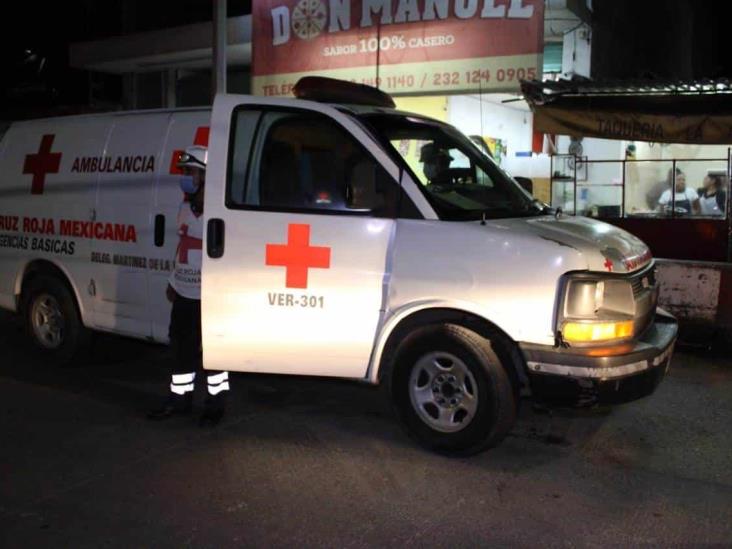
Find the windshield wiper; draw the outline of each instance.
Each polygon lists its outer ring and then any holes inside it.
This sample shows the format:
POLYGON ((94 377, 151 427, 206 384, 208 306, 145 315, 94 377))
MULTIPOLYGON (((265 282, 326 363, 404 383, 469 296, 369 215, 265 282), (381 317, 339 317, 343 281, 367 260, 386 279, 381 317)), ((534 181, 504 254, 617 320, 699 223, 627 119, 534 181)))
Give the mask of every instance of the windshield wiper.
POLYGON ((502 212, 508 214, 509 217, 513 217, 518 215, 520 211, 512 207, 508 206, 489 206, 481 209, 481 224, 485 225, 487 219, 494 219, 499 218, 494 215, 498 212, 502 212))
POLYGON ((497 213, 505 213, 509 217, 521 217, 543 215, 552 215, 556 211, 537 199, 534 199, 523 207, 503 206, 493 206, 485 207, 480 210, 481 216, 481 224, 485 225, 487 219, 495 219, 505 217, 503 216, 496 216, 497 213), (539 206, 539 209, 533 210, 529 209, 533 206, 539 206))

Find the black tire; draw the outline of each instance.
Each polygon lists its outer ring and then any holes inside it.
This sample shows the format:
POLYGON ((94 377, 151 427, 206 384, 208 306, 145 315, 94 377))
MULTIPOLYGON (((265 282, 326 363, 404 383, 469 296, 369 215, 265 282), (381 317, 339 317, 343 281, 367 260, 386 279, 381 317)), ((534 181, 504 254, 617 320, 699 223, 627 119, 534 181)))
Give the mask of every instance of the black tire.
POLYGON ((462 326, 451 324, 438 324, 419 328, 406 337, 397 350, 389 379, 388 389, 397 417, 410 436, 430 450, 449 455, 462 456, 474 454, 500 443, 513 426, 516 416, 517 404, 510 378, 493 349, 489 340, 462 326), (447 357, 447 364, 456 371, 467 368, 462 393, 477 397, 477 404, 473 401, 473 415, 459 408, 468 397, 455 407, 445 402, 444 385, 439 383, 441 371, 438 367, 432 379, 423 367, 425 364, 435 362, 434 357, 447 357), (443 404, 428 402, 419 408, 413 388, 426 387, 426 383, 443 404), (428 424, 430 415, 434 424, 439 421, 441 407, 448 417, 451 426, 428 424), (461 412, 467 423, 462 427, 461 412), (457 429, 448 432, 437 428, 457 429), (449 357, 455 358, 451 366, 449 357))
POLYGON ((89 331, 83 326, 75 298, 67 285, 57 278, 50 275, 39 275, 31 280, 24 289, 21 306, 25 331, 27 337, 33 347, 42 357, 46 363, 60 366, 78 363, 88 355, 90 339, 89 331), (39 321, 33 318, 44 314, 40 311, 43 303, 52 303, 54 308, 58 313, 56 320, 60 325, 58 341, 48 337, 44 337, 38 327, 39 321))

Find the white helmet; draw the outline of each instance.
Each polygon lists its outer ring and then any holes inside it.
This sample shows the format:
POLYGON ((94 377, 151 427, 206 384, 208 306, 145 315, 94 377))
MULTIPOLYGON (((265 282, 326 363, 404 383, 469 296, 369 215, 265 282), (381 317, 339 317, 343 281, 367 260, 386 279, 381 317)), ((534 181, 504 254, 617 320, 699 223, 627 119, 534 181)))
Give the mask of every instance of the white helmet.
POLYGON ((177 164, 179 168, 185 167, 189 167, 202 169, 206 169, 208 152, 206 147, 199 145, 193 145, 186 148, 184 152, 180 156, 177 164))

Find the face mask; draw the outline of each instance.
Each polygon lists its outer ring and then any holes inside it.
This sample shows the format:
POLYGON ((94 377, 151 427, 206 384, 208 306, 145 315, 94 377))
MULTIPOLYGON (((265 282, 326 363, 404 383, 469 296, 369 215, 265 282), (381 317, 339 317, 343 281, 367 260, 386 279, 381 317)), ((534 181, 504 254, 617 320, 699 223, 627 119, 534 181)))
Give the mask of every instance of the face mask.
POLYGON ((191 195, 196 193, 199 189, 199 185, 195 181, 193 176, 189 175, 182 175, 180 178, 179 183, 181 190, 185 193, 191 195))
POLYGON ((423 171, 425 175, 429 180, 434 179, 437 174, 437 170, 435 165, 430 163, 425 163, 424 166, 423 171))

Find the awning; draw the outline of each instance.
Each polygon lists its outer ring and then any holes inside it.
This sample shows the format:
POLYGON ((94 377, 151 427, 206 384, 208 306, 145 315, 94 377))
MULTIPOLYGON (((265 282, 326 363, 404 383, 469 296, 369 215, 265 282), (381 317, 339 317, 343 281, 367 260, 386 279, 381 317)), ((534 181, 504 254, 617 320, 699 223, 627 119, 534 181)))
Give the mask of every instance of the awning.
POLYGON ((720 144, 732 144, 732 84, 727 79, 689 82, 661 83, 654 81, 612 83, 587 81, 522 81, 522 91, 534 114, 534 129, 543 133, 665 143, 720 144))

